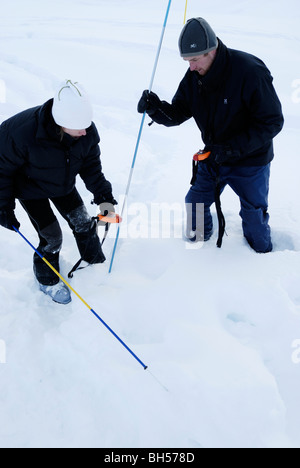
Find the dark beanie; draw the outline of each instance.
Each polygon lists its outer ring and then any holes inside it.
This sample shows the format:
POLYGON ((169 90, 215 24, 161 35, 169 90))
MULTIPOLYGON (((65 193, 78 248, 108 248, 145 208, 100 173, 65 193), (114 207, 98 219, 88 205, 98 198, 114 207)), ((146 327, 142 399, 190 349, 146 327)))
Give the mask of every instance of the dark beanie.
POLYGON ((193 18, 188 21, 184 27, 180 36, 179 41, 179 47, 180 53, 182 57, 191 57, 200 55, 205 54, 213 50, 217 49, 218 45, 218 41, 216 35, 210 26, 205 19, 201 18, 193 18))

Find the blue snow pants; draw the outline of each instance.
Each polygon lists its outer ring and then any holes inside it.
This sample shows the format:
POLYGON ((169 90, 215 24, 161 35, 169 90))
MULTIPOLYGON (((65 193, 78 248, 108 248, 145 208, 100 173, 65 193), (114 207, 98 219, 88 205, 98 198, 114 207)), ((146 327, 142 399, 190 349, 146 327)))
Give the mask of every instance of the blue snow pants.
MULTIPOLYGON (((221 194, 226 186, 230 186, 240 199, 241 207, 240 215, 242 220, 243 233, 249 244, 257 253, 266 253, 272 251, 271 231, 269 225, 268 202, 270 171, 270 164, 267 165, 260 167, 231 167, 221 166, 219 169, 219 177, 221 190, 221 194)), ((191 226, 193 231, 197 230, 197 218, 196 214, 198 205, 203 203, 204 213, 204 240, 208 240, 213 232, 213 222, 210 209, 215 200, 215 193, 217 173, 209 166, 204 162, 198 163, 198 170, 196 180, 186 197, 186 205, 193 208, 187 210, 189 218, 189 212, 192 219, 188 219, 188 225, 191 226)))

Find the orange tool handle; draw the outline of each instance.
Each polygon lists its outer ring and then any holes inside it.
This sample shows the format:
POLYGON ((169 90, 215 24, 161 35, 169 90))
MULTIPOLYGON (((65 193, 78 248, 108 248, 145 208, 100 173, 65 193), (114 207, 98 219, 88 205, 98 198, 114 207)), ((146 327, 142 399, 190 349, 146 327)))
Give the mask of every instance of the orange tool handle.
POLYGON ((209 151, 200 150, 200 151, 196 153, 193 157, 193 160, 196 161, 203 161, 207 159, 210 156, 211 152, 209 151))
POLYGON ((111 212, 106 215, 106 216, 99 214, 98 217, 99 221, 106 223, 114 224, 118 224, 122 223, 122 218, 118 214, 111 212))

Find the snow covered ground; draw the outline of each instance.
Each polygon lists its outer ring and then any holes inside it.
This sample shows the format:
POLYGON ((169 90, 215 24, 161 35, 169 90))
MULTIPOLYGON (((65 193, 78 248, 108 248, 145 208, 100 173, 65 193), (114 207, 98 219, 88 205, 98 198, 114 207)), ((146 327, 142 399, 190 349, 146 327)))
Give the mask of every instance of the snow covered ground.
MULTIPOLYGON (((300 417, 300 194, 299 190, 300 150, 299 128, 300 124, 300 8, 298 0, 257 0, 200 2, 188 0, 188 17, 204 16, 227 46, 251 52, 264 60, 272 72, 275 86, 282 102, 286 121, 285 128, 275 141, 276 158, 272 167, 270 210, 275 250, 269 255, 256 255, 243 241, 238 200, 229 189, 223 194, 223 207, 227 222, 227 233, 222 250, 216 248, 214 239, 197 250, 188 250, 178 234, 181 230, 184 198, 189 187, 192 154, 201 147, 200 135, 192 121, 176 129, 145 125, 129 199, 128 210, 112 274, 108 275, 108 264, 83 270, 74 276, 72 285, 150 368, 146 372, 75 296, 68 307, 57 306, 39 292, 32 274, 32 251, 17 234, 0 229, 0 447, 169 447, 173 448, 222 447, 300 447, 299 421, 300 417), (167 236, 168 226, 167 217, 160 234, 157 210, 163 205, 174 208, 175 235, 167 236)), ((11 0, 1 4, 0 27, 0 121, 22 110, 42 103, 52 97, 58 83, 65 78, 81 81, 92 95, 95 109, 95 122, 100 132, 103 164, 106 176, 113 183, 115 197, 121 200, 125 190, 141 118, 135 111, 142 90, 148 88, 167 4, 165 0, 11 0)), ((177 41, 183 25, 185 0, 174 0, 153 89, 164 99, 171 100, 187 66, 178 56, 177 41)), ((64 236, 62 270, 65 275, 78 258, 74 240, 63 222, 64 236)), ((37 239, 32 227, 19 205, 17 211, 23 233, 36 245, 37 239)), ((78 185, 92 215, 97 214, 90 203, 91 196, 79 180, 78 185)), ((110 261, 114 238, 112 232, 105 246, 105 253, 110 261)))

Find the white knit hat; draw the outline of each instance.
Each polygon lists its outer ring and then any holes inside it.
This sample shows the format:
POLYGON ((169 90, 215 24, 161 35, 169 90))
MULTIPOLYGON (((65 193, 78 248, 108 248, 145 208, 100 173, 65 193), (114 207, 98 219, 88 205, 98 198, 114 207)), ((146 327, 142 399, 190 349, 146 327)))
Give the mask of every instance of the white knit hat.
POLYGON ((69 80, 65 80, 59 88, 55 96, 52 111, 53 118, 57 125, 68 129, 77 130, 81 130, 89 128, 92 124, 93 112, 91 104, 85 91, 79 83, 69 80))

